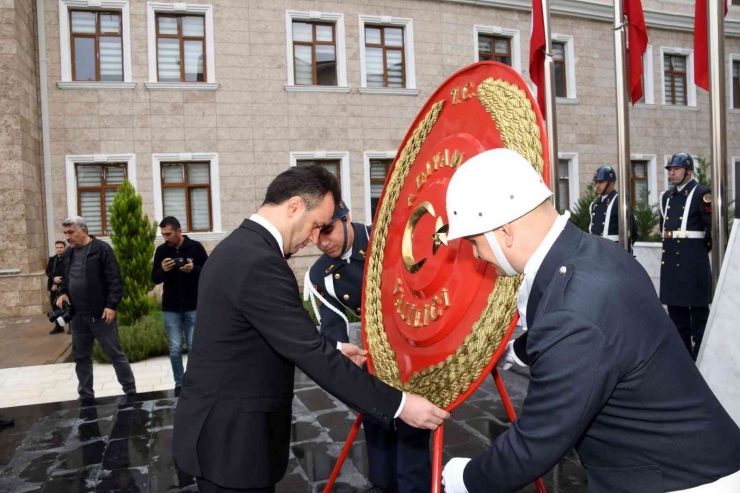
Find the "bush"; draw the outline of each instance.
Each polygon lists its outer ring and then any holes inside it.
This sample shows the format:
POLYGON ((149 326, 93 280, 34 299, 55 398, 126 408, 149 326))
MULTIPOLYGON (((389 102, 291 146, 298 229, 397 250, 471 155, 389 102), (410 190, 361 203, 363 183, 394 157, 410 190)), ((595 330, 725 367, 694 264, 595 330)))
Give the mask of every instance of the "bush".
POLYGON ((658 204, 652 205, 649 202, 649 194, 648 190, 643 189, 641 195, 637 201, 634 211, 635 220, 637 224, 638 234, 639 241, 650 242, 658 242, 662 241, 658 228, 660 220, 660 213, 658 204))
MULTIPOLYGON (((119 327, 119 336, 122 347, 130 363, 144 360, 152 357, 169 355, 169 344, 163 322, 161 310, 142 317, 133 324, 119 327)), ((96 340, 93 350, 93 360, 98 363, 111 363, 96 340)))
MULTIPOLYGON (((694 176, 699 183, 709 188, 712 188, 711 177, 711 162, 707 159, 699 155, 696 160, 695 172, 694 176)), ((735 207, 735 200, 727 200, 727 231, 728 237, 734 223, 735 207)), ((732 186, 728 181, 726 188, 728 193, 727 199, 729 199, 729 192, 732 186)))
POLYGON ((148 216, 143 214, 141 197, 126 179, 119 189, 110 208, 111 216, 110 221, 112 229, 111 239, 124 283, 124 295, 117 309, 118 320, 123 325, 131 325, 141 317, 150 313, 150 303, 147 294, 154 286, 151 280, 152 265, 154 250, 154 240, 157 229, 156 223, 149 221, 148 216))
POLYGON ((588 233, 589 226, 591 219, 590 205, 595 199, 597 195, 596 191, 592 183, 588 185, 588 186, 585 192, 571 210, 571 214, 570 221, 572 222, 583 231, 588 233))

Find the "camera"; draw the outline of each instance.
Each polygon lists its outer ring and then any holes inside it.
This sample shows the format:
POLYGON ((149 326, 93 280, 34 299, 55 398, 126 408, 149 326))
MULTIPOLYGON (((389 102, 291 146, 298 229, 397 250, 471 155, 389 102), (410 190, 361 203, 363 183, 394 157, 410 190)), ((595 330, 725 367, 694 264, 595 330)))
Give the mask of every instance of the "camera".
POLYGON ((171 259, 174 262, 175 266, 175 267, 179 268, 184 266, 187 264, 187 260, 184 258, 175 258, 171 259))
POLYGON ((68 323, 70 322, 74 315, 74 309, 67 302, 63 302, 62 308, 58 308, 47 313, 48 320, 52 323, 57 323, 60 327, 64 327, 68 323))

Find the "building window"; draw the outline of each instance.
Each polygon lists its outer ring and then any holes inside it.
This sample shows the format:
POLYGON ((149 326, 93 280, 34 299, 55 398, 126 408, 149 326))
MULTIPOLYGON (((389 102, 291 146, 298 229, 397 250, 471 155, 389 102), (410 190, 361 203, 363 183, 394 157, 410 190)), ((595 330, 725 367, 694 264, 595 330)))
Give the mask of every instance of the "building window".
POLYGON ((653 65, 653 61, 652 46, 648 45, 645 52, 642 57, 643 67, 642 79, 643 93, 642 99, 638 100, 637 104, 647 104, 649 105, 654 104, 654 88, 653 65))
POLYGON ((144 84, 149 89, 186 90, 215 91, 220 86, 215 80, 215 55, 213 25, 213 5, 202 4, 147 2, 148 55, 149 59, 149 81, 144 84))
POLYGON ((365 25, 365 62, 367 87, 389 87, 404 88, 406 83, 405 78, 404 39, 404 28, 381 26, 373 26, 365 25))
POLYGON ((632 168, 631 185, 631 207, 634 209, 639 201, 645 200, 649 200, 648 173, 649 161, 643 160, 632 160, 631 163, 632 168))
POLYGON ((61 79, 56 85, 61 89, 97 89, 101 88, 132 89, 137 85, 131 81, 130 26, 128 0, 101 0, 95 3, 96 10, 87 9, 87 3, 82 3, 77 0, 59 0, 59 12, 61 79))
POLYGON ((570 208, 570 181, 569 170, 570 160, 566 159, 558 159, 558 210, 563 211, 570 208))
POLYGON ((296 166, 303 167, 318 165, 323 167, 329 171, 337 180, 340 190, 342 189, 341 172, 341 161, 338 159, 300 159, 296 161, 296 166))
POLYGON ((740 61, 734 60, 732 62, 732 85, 733 109, 740 109, 740 61))
POLYGON ((287 10, 286 14, 287 80, 285 91, 334 92, 348 93, 344 47, 344 18, 342 14, 315 12, 304 12, 287 10))
POLYGON ((127 163, 107 163, 105 164, 76 164, 77 202, 77 214, 85 218, 90 234, 106 236, 110 234, 110 206, 113 202, 118 189, 127 177, 127 163))
POLYGON ((200 15, 184 15, 156 14, 157 55, 157 74, 159 82, 202 82, 206 81, 205 64, 206 43, 205 38, 205 18, 200 15))
POLYGON ((388 173, 393 162, 393 159, 370 159, 369 163, 370 179, 370 194, 371 220, 374 218, 388 173))
POLYGON ((512 66, 512 62, 511 39, 507 37, 486 35, 480 34, 478 37, 478 61, 496 61, 507 65, 512 66))
POLYGON ((186 163, 162 163, 161 170, 161 178, 163 213, 164 217, 173 216, 180 221, 183 231, 190 232, 201 232, 212 231, 211 183, 210 174, 210 166, 208 162, 190 162, 186 163))
POLYGON ((70 16, 72 67, 73 81, 123 81, 123 51, 121 14, 117 12, 104 12, 71 10, 70 16))
POLYGON ((683 55, 671 54, 664 54, 664 81, 665 103, 670 105, 687 106, 687 57, 683 55))
POLYGON ((334 25, 327 23, 294 22, 292 23, 295 85, 337 86, 337 81, 336 35, 334 25))
POLYGON ((554 67, 555 77, 556 97, 567 98, 567 66, 566 47, 565 43, 559 42, 553 42, 552 44, 554 67))

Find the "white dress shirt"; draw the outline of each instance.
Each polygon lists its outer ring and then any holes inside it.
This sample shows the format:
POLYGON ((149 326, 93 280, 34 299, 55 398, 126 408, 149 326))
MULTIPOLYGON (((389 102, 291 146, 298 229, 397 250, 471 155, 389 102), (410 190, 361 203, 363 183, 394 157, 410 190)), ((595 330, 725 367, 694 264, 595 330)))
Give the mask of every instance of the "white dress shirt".
MULTIPOLYGON (((275 226, 266 219, 258 214, 252 214, 249 219, 264 227, 275 239, 279 246, 281 253, 285 256, 283 245, 283 240, 282 236, 275 226)), ((406 399, 406 393, 404 392, 398 409, 394 416, 394 419, 401 415, 406 399)), ((352 252, 352 248, 342 257, 344 260, 345 256, 348 260, 352 252)), ((337 350, 341 350, 342 346, 342 342, 337 342, 337 350)))

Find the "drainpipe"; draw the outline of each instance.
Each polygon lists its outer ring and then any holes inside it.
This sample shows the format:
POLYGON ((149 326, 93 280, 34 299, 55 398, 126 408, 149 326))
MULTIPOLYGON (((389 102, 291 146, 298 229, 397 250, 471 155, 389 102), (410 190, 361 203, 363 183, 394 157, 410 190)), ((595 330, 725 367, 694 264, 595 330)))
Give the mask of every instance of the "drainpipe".
POLYGON ((45 34, 45 12, 44 0, 36 0, 39 64, 39 75, 41 110, 41 124, 44 178, 44 189, 47 235, 48 256, 53 255, 55 250, 55 238, 54 217, 52 171, 50 142, 49 119, 49 108, 47 78, 47 56, 45 34))

